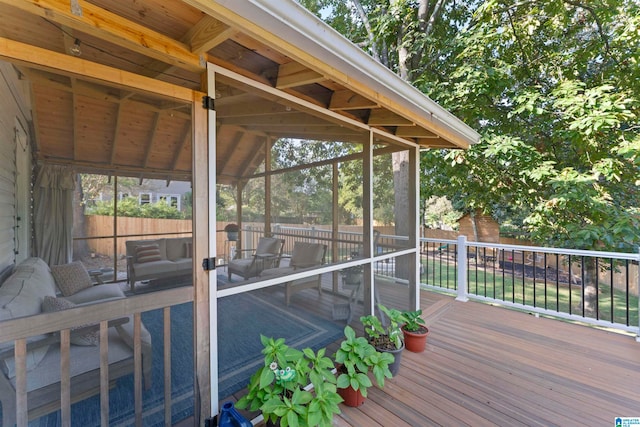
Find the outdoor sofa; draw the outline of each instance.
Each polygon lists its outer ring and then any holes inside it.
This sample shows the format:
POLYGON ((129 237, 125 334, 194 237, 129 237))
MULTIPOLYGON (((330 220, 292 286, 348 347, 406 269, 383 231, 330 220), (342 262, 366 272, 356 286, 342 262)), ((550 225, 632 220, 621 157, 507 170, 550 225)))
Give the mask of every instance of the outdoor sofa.
MULTIPOLYGON (((29 258, 16 266, 11 275, 0 285, 0 322, 55 311, 125 298, 124 294, 117 283, 94 285, 84 266, 78 262, 50 268, 41 258, 29 258)), ((29 337, 26 356, 28 401, 30 418, 54 411, 59 407, 60 393, 60 356, 59 333, 29 337)), ((100 364, 100 348, 97 342, 98 325, 83 325, 71 330, 71 342, 69 356, 72 399, 76 396, 88 397, 99 392, 100 364)), ((108 332, 109 377, 111 381, 133 372, 133 318, 130 316, 111 322, 108 332)), ((0 402, 2 406, 2 426, 13 426, 16 421, 16 374, 13 342, 0 343, 0 402)), ((145 389, 150 388, 152 362, 150 334, 142 324, 141 333, 142 369, 145 389)))
POLYGON ((181 237, 179 238, 163 238, 148 240, 132 240, 126 241, 127 270, 128 280, 131 291, 135 291, 135 285, 137 281, 187 276, 192 274, 192 237, 181 237))

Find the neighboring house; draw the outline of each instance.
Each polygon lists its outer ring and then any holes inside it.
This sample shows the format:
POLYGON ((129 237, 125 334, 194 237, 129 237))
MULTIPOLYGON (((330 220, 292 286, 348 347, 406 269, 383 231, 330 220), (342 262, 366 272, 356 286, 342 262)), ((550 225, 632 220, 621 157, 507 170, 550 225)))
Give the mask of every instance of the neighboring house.
MULTIPOLYGON (((217 300, 240 291, 216 289, 216 275, 200 268, 200 260, 215 256, 216 248, 208 245, 216 224, 207 222, 215 208, 215 183, 230 184, 241 190, 248 179, 264 180, 266 234, 270 233, 270 179, 283 171, 270 171, 269 146, 280 137, 319 141, 345 141, 361 147, 360 154, 347 158, 326 160, 310 167, 357 160, 364 170, 362 242, 364 259, 373 264, 373 228, 372 159, 373 155, 403 156, 405 172, 403 185, 410 193, 406 208, 395 223, 418 224, 416 181, 420 148, 466 148, 477 141, 479 135, 291 0, 178 1, 139 0, 135 2, 38 2, 19 0, 0 4, 0 15, 13 24, 4 26, 0 41, 0 153, 0 270, 7 271, 30 255, 45 257, 51 265, 70 261, 72 253, 68 210, 60 204, 60 216, 42 193, 58 175, 65 191, 72 190, 74 173, 93 173, 188 183, 193 189, 193 241, 188 253, 194 258, 193 287, 186 291, 167 290, 134 299, 127 305, 113 305, 108 314, 98 309, 86 312, 85 323, 94 323, 175 304, 177 300, 194 302, 194 352, 200 413, 194 415, 200 424, 217 410, 217 300), (42 232, 61 232, 55 239, 42 239, 42 232), (55 240, 60 249, 43 245, 55 240)), ((0 343, 50 331, 45 320, 0 330, 0 343)), ((419 248, 415 227, 393 247, 399 256, 416 264, 419 248)), ((164 196, 172 200, 186 189, 165 188, 138 194, 142 203, 164 196)), ((416 307, 417 270, 408 276, 408 301, 416 307)), ((305 275, 339 270, 336 259, 327 259, 327 264, 305 275)), ((23 404, 18 398, 18 425, 26 425, 23 404)), ((272 285, 287 283, 286 277, 270 278, 272 285)), ((333 236, 329 242, 337 252, 340 242, 333 236)), ((243 291, 257 289, 256 283, 243 291)))

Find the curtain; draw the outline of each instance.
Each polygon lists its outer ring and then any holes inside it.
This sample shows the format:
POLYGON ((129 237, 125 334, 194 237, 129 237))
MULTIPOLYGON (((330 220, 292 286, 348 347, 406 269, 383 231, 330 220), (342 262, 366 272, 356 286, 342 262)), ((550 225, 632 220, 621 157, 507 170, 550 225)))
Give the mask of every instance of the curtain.
POLYGON ((73 243, 72 239, 73 223, 73 195, 75 184, 74 173, 70 167, 53 165, 42 165, 39 170, 34 189, 34 221, 35 243, 35 254, 50 265, 66 264, 72 261, 73 243))

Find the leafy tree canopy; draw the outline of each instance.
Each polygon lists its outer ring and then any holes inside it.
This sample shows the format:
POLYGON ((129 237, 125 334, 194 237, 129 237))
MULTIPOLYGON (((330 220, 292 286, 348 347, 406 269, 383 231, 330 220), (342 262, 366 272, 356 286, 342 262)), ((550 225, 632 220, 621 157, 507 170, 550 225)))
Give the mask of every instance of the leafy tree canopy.
POLYGON ((462 211, 481 209, 500 220, 521 224, 532 240, 552 245, 590 249, 636 250, 640 239, 640 138, 638 120, 640 113, 640 4, 633 0, 603 0, 596 2, 548 0, 542 2, 421 0, 349 0, 305 0, 301 2, 379 60, 480 132, 483 140, 466 151, 429 151, 422 154, 422 197, 446 196, 462 211))

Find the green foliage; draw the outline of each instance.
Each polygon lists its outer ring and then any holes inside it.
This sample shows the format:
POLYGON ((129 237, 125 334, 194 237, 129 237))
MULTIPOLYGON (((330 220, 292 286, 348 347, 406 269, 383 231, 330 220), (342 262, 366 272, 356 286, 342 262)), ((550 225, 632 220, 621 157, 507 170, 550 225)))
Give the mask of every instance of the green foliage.
POLYGON ((236 405, 240 409, 248 408, 252 411, 261 410, 265 419, 269 419, 274 422, 279 419, 281 427, 294 426, 331 426, 334 414, 340 413, 339 404, 343 400, 337 392, 335 376, 332 372, 334 365, 331 359, 325 356, 326 349, 320 349, 316 354, 311 348, 306 348, 301 351, 287 346, 283 338, 275 339, 260 335, 263 347, 264 363, 251 377, 247 394, 238 401, 236 405), (308 384, 313 384, 312 392, 304 389, 308 384))
MULTIPOLYGON (((163 200, 153 203, 140 205, 137 198, 132 197, 128 197, 118 201, 117 207, 117 215, 124 217, 162 218, 169 219, 186 219, 190 218, 190 212, 180 212, 177 208, 170 205, 167 201, 163 200)), ((108 201, 97 201, 93 207, 89 207, 85 210, 87 215, 100 215, 113 216, 114 208, 114 203, 112 199, 108 201)))
POLYGON ((383 387, 386 378, 391 378, 392 375, 388 367, 394 360, 394 356, 389 353, 378 352, 364 337, 356 337, 355 331, 351 327, 347 325, 344 330, 345 339, 341 342, 340 347, 337 351, 334 356, 336 363, 342 364, 343 368, 340 372, 337 381, 337 388, 346 388, 351 387, 355 390, 360 390, 363 397, 367 397, 367 389, 373 385, 367 373, 372 372, 378 386, 383 387))
POLYGON ((415 332, 425 325, 425 320, 421 317, 422 313, 422 309, 415 311, 406 311, 402 312, 401 317, 401 322, 404 323, 402 327, 405 330, 411 332, 415 332))
POLYGON ((377 348, 390 349, 390 350, 402 348, 403 342, 403 335, 400 326, 404 319, 402 312, 396 309, 389 309, 378 303, 379 310, 386 315, 388 323, 385 327, 379 318, 374 315, 361 316, 360 320, 364 327, 365 332, 368 336, 371 343, 377 348))
POLYGON ((639 128, 640 92, 640 3, 633 0, 610 0, 582 3, 554 0, 533 3, 502 0, 451 2, 352 0, 349 4, 361 6, 339 16, 331 8, 336 2, 307 0, 304 5, 317 5, 316 12, 337 29, 482 134, 482 142, 465 152, 432 150, 421 153, 421 197, 446 196, 461 212, 482 211, 527 233, 530 238, 542 243, 576 248, 636 251, 640 240, 639 214, 640 198, 640 135, 639 128))

